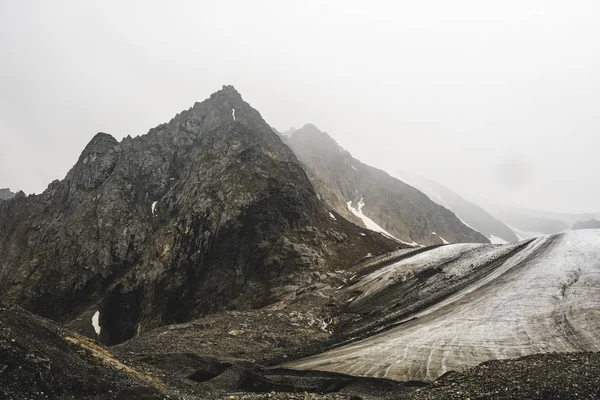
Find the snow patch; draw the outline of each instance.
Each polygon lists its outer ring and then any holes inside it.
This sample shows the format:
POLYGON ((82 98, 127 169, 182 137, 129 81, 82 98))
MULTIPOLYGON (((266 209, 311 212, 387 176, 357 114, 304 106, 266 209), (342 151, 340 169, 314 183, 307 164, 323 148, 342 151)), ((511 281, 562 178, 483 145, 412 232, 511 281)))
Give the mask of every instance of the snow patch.
POLYGON ((100 336, 101 328, 99 324, 99 318, 100 314, 98 309, 92 317, 92 325, 96 334, 100 336))
POLYGON ((158 202, 159 201, 154 201, 151 206, 151 210, 153 215, 155 215, 155 209, 158 202))
POLYGON ((356 171, 358 170, 352 165, 351 164, 351 168, 356 171))
POLYGON ((388 232, 371 219, 363 214, 362 210, 365 204, 362 197, 356 208, 352 207, 352 201, 348 201, 347 204, 348 209, 356 216, 360 218, 367 229, 380 233, 387 237, 395 240, 404 244, 416 246, 417 244, 414 242, 411 243, 405 242, 395 237, 388 232))
POLYGON ((435 232, 432 232, 432 236, 433 235, 437 236, 442 240, 443 244, 451 244, 442 237, 435 232))
POLYGON ((508 242, 501 238, 490 234, 490 236, 489 238, 491 243, 494 244, 507 244, 508 242))
POLYGON ((336 217, 330 212, 329 211, 329 215, 331 219, 336 220, 336 217))
POLYGON ((236 120, 235 110, 233 107, 232 109, 232 117, 235 122, 236 120))

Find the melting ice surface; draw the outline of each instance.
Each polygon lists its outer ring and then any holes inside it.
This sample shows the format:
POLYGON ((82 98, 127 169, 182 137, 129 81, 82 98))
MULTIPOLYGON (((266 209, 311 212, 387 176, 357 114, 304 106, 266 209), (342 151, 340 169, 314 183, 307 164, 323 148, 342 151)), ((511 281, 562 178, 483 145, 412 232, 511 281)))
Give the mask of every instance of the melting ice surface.
POLYGON ((315 356, 299 360, 287 365, 292 368, 322 370, 405 381, 416 379, 430 381, 451 370, 461 371, 489 360, 515 358, 536 353, 583 351, 600 351, 600 230, 586 230, 541 237, 528 243, 513 243, 500 246, 484 245, 449 245, 430 250, 382 268, 363 277, 351 290, 362 292, 357 301, 381 290, 404 276, 427 268, 431 270, 441 269, 445 276, 457 275, 470 276, 471 271, 493 265, 489 272, 465 285, 459 285, 450 295, 441 298, 432 304, 406 315, 400 324, 386 331, 315 356))

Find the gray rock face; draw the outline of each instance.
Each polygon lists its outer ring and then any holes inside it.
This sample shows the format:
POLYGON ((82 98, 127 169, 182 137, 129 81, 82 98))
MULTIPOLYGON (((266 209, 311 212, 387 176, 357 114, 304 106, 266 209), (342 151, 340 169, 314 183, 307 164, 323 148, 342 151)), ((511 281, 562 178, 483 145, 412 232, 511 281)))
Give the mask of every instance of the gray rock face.
POLYGON ((0 189, 0 200, 7 200, 11 199, 16 196, 16 193, 14 193, 7 188, 3 188, 5 189, 0 189))
POLYGON ((258 307, 274 301, 269 290, 288 281, 309 282, 316 270, 337 267, 353 262, 351 254, 379 254, 398 246, 382 236, 357 227, 342 218, 333 220, 317 196, 295 155, 232 86, 225 88, 140 137, 128 137, 120 142, 102 132, 93 138, 64 180, 52 182, 43 194, 0 202, 0 299, 20 305, 43 316, 69 323, 79 331, 94 336, 90 318, 99 310, 100 340, 107 344, 120 343, 152 327, 184 321, 226 307, 235 309, 258 307))
POLYGON ((420 191, 380 170, 362 163, 338 145, 330 136, 311 125, 307 125, 293 132, 289 140, 294 151, 305 165, 309 176, 321 198, 340 214, 354 222, 362 224, 349 210, 347 202, 351 200, 351 206, 356 209, 362 198, 364 205, 362 209, 363 213, 396 238, 408 242, 414 241, 423 245, 443 244, 442 238, 449 242, 471 242, 490 243, 487 238, 465 225, 450 211, 436 204, 420 191))

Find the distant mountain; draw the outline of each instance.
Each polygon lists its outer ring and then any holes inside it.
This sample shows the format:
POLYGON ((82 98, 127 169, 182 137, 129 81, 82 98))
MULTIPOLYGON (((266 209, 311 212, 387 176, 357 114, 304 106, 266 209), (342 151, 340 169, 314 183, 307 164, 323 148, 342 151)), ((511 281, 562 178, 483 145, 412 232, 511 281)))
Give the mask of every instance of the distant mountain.
POLYGON ((515 228, 520 231, 531 232, 536 232, 542 234, 550 234, 562 232, 569 229, 571 225, 562 220, 550 218, 538 212, 531 210, 503 207, 490 207, 488 209, 495 217, 501 220, 508 225, 515 228))
POLYGON ((512 229, 494 217, 481 207, 463 198, 447 187, 435 181, 412 174, 404 171, 399 174, 401 178, 407 178, 407 182, 421 190, 426 194, 435 202, 447 208, 456 214, 463 222, 484 235, 494 243, 499 243, 510 242, 519 240, 519 238, 512 229))
POLYGON ((573 226, 577 222, 582 221, 586 221, 592 219, 600 219, 600 213, 567 213, 555 212, 539 210, 524 208, 513 208, 512 211, 523 214, 542 219, 547 219, 561 221, 569 226, 573 226))
POLYGON ((336 141, 313 125, 307 124, 302 128, 294 131, 288 139, 293 150, 306 167, 308 175, 321 198, 339 214, 374 231, 378 231, 407 243, 426 245, 466 242, 490 243, 487 238, 464 224, 450 211, 432 201, 420 191, 380 170, 362 163, 336 143, 336 141))
POLYGON ((595 219, 589 219, 591 220, 583 221, 579 221, 575 223, 572 227, 573 230, 590 229, 600 229, 600 221, 595 219))
POLYGON ((14 198, 16 195, 16 193, 14 193, 7 188, 3 189, 0 189, 0 200, 6 200, 14 198))
POLYGON ((64 323, 107 344, 120 343, 153 327, 182 322, 223 309, 249 309, 276 303, 289 291, 303 290, 335 275, 335 270, 372 256, 405 246, 380 234, 358 227, 325 206, 318 198, 298 159, 257 112, 229 85, 206 100, 177 115, 169 122, 152 129, 145 135, 120 141, 105 133, 98 133, 85 148, 75 165, 62 181, 56 180, 41 194, 0 202, 0 300, 21 305, 28 310, 64 323))

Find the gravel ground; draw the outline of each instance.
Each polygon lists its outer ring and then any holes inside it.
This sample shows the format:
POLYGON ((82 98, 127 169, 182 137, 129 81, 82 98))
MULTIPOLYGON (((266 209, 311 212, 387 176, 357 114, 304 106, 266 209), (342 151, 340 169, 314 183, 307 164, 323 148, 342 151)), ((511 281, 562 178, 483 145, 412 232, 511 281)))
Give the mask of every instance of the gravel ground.
POLYGON ((427 388, 416 391, 409 397, 413 400, 463 399, 479 400, 490 399, 542 399, 546 400, 591 399, 600 399, 600 353, 564 353, 562 354, 546 354, 529 356, 513 360, 495 361, 487 362, 463 373, 450 372, 441 377, 427 388))
POLYGON ((335 394, 325 394, 303 393, 279 393, 271 392, 273 393, 259 394, 248 394, 228 395, 222 398, 225 400, 262 400, 266 399, 275 400, 357 400, 361 398, 357 396, 350 396, 335 394))

